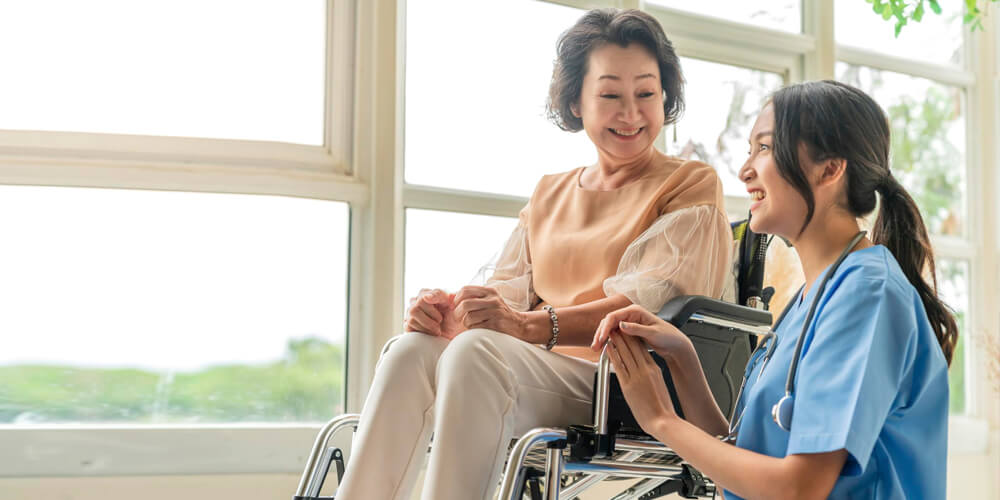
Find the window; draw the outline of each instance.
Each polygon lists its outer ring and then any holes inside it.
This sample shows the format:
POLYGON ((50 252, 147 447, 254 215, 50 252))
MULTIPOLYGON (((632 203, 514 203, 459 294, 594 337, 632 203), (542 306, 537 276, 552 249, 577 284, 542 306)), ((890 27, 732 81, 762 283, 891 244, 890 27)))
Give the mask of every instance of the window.
POLYGON ((70 0, 43 0, 31 2, 4 2, 0 7, 0 63, 5 75, 0 84, 0 129, 85 132, 276 141, 317 145, 323 145, 324 67, 326 1, 314 0, 292 2, 220 0, 209 2, 182 0, 163 4, 117 0, 102 0, 83 3, 70 0))
POLYGON ((406 80, 405 177, 407 183, 528 197, 541 175, 569 170, 596 161, 596 151, 583 131, 573 134, 558 129, 544 117, 557 37, 583 14, 582 10, 529 0, 514 0, 496 4, 455 0, 412 0, 406 3, 406 80), (476 43, 458 42, 475 39, 476 43))
POLYGON ((959 341, 952 358, 952 367, 949 371, 949 379, 951 396, 950 411, 954 414, 961 414, 966 412, 966 386, 965 382, 967 367, 965 361, 965 346, 968 342, 966 337, 970 331, 968 327, 969 319, 969 266, 967 261, 952 259, 937 259, 937 267, 939 296, 954 312, 959 329, 959 341))
POLYGON ((676 9, 690 11, 695 14, 706 15, 735 22, 750 24, 754 26, 791 32, 796 33, 801 32, 801 0, 771 0, 750 2, 738 0, 725 0, 709 2, 692 2, 688 0, 649 0, 650 4, 658 5, 676 9))
POLYGON ((0 330, 12 339, 0 353, 0 424, 124 423, 131 424, 321 421, 343 410, 348 211, 344 203, 278 197, 75 188, 0 186, 0 230, 6 242, 0 248, 0 298, 5 311, 0 317, 0 330))
MULTIPOLYGON (((962 59, 963 30, 960 5, 949 6, 941 15, 937 15, 928 10, 919 23, 906 24, 897 38, 894 34, 895 19, 884 20, 874 13, 870 2, 854 1, 837 1, 835 5, 835 37, 839 43, 855 48, 891 56, 941 64, 961 65, 962 59)), ((914 7, 912 4, 906 11, 911 12, 914 7)))
POLYGON ((965 170, 965 134, 964 91, 960 88, 940 84, 926 79, 870 68, 840 63, 837 67, 838 79, 866 91, 883 107, 889 118, 892 136, 891 163, 894 174, 914 198, 921 210, 929 231, 935 234, 954 236, 964 236, 966 179, 965 170))
POLYGON ((408 209, 406 215, 405 297, 407 302, 418 294, 421 288, 440 288, 453 293, 465 285, 482 284, 478 274, 479 270, 491 262, 504 246, 517 223, 516 218, 488 216, 428 210, 408 209))
POLYGON ((784 79, 778 74, 683 57, 681 63, 685 77, 689 84, 685 86, 686 112, 675 126, 666 128, 667 153, 706 162, 716 168, 722 181, 726 195, 747 197, 746 188, 737 175, 747 157, 749 135, 756 117, 767 98, 784 84, 784 79))

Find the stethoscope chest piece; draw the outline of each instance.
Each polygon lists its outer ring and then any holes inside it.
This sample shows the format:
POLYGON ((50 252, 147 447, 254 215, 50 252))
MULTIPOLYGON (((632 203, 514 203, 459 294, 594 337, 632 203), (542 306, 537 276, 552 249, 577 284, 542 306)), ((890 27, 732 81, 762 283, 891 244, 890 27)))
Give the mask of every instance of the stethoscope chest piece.
POLYGON ((773 405, 771 413, 775 423, 784 431, 790 431, 791 427, 794 405, 794 397, 789 394, 785 394, 777 403, 773 405))

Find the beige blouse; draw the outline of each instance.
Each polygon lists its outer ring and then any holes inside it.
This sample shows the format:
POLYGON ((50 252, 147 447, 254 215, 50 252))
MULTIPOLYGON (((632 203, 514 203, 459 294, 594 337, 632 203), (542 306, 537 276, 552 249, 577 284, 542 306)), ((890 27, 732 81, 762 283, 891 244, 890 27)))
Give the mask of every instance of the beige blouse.
MULTIPOLYGON (((667 157, 663 163, 629 184, 610 191, 583 190, 579 181, 583 167, 565 173, 543 176, 527 206, 521 211, 518 224, 493 266, 484 269, 493 271, 486 284, 494 287, 511 307, 519 311, 536 310, 547 304, 559 307, 582 304, 620 293, 654 313, 673 296, 695 294, 721 297, 730 268, 732 236, 724 210, 722 186, 714 169, 707 164, 667 157)), ((588 347, 556 347, 559 352, 593 360, 597 357, 588 347)))

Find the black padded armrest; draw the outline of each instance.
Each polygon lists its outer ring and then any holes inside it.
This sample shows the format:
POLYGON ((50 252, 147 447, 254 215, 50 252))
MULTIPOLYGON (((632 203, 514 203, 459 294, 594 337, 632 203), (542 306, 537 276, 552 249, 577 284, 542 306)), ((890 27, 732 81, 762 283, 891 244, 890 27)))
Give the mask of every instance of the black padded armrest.
POLYGON ((690 295, 676 297, 667 302, 656 315, 680 329, 690 318, 695 313, 720 319, 746 324, 752 326, 763 326, 770 325, 772 321, 771 312, 751 308, 703 296, 690 295))

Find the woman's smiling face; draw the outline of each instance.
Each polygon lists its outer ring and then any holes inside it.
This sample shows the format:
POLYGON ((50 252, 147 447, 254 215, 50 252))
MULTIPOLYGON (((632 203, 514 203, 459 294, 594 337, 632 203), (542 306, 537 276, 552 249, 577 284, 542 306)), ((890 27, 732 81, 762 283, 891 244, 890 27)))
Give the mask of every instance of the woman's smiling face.
POLYGON ((769 103, 761 110, 750 134, 750 150, 748 159, 740 170, 739 177, 745 184, 751 199, 751 228, 754 232, 778 235, 793 240, 799 234, 807 212, 807 206, 804 198, 794 187, 781 176, 773 151, 774 141, 775 117, 773 104, 769 103))
POLYGON ((611 43, 597 48, 591 52, 578 106, 574 107, 574 114, 582 119, 585 131, 602 155, 613 160, 626 162, 649 152, 663 125, 664 120, 663 97, 658 63, 653 54, 641 45, 633 43, 625 48, 611 43))

